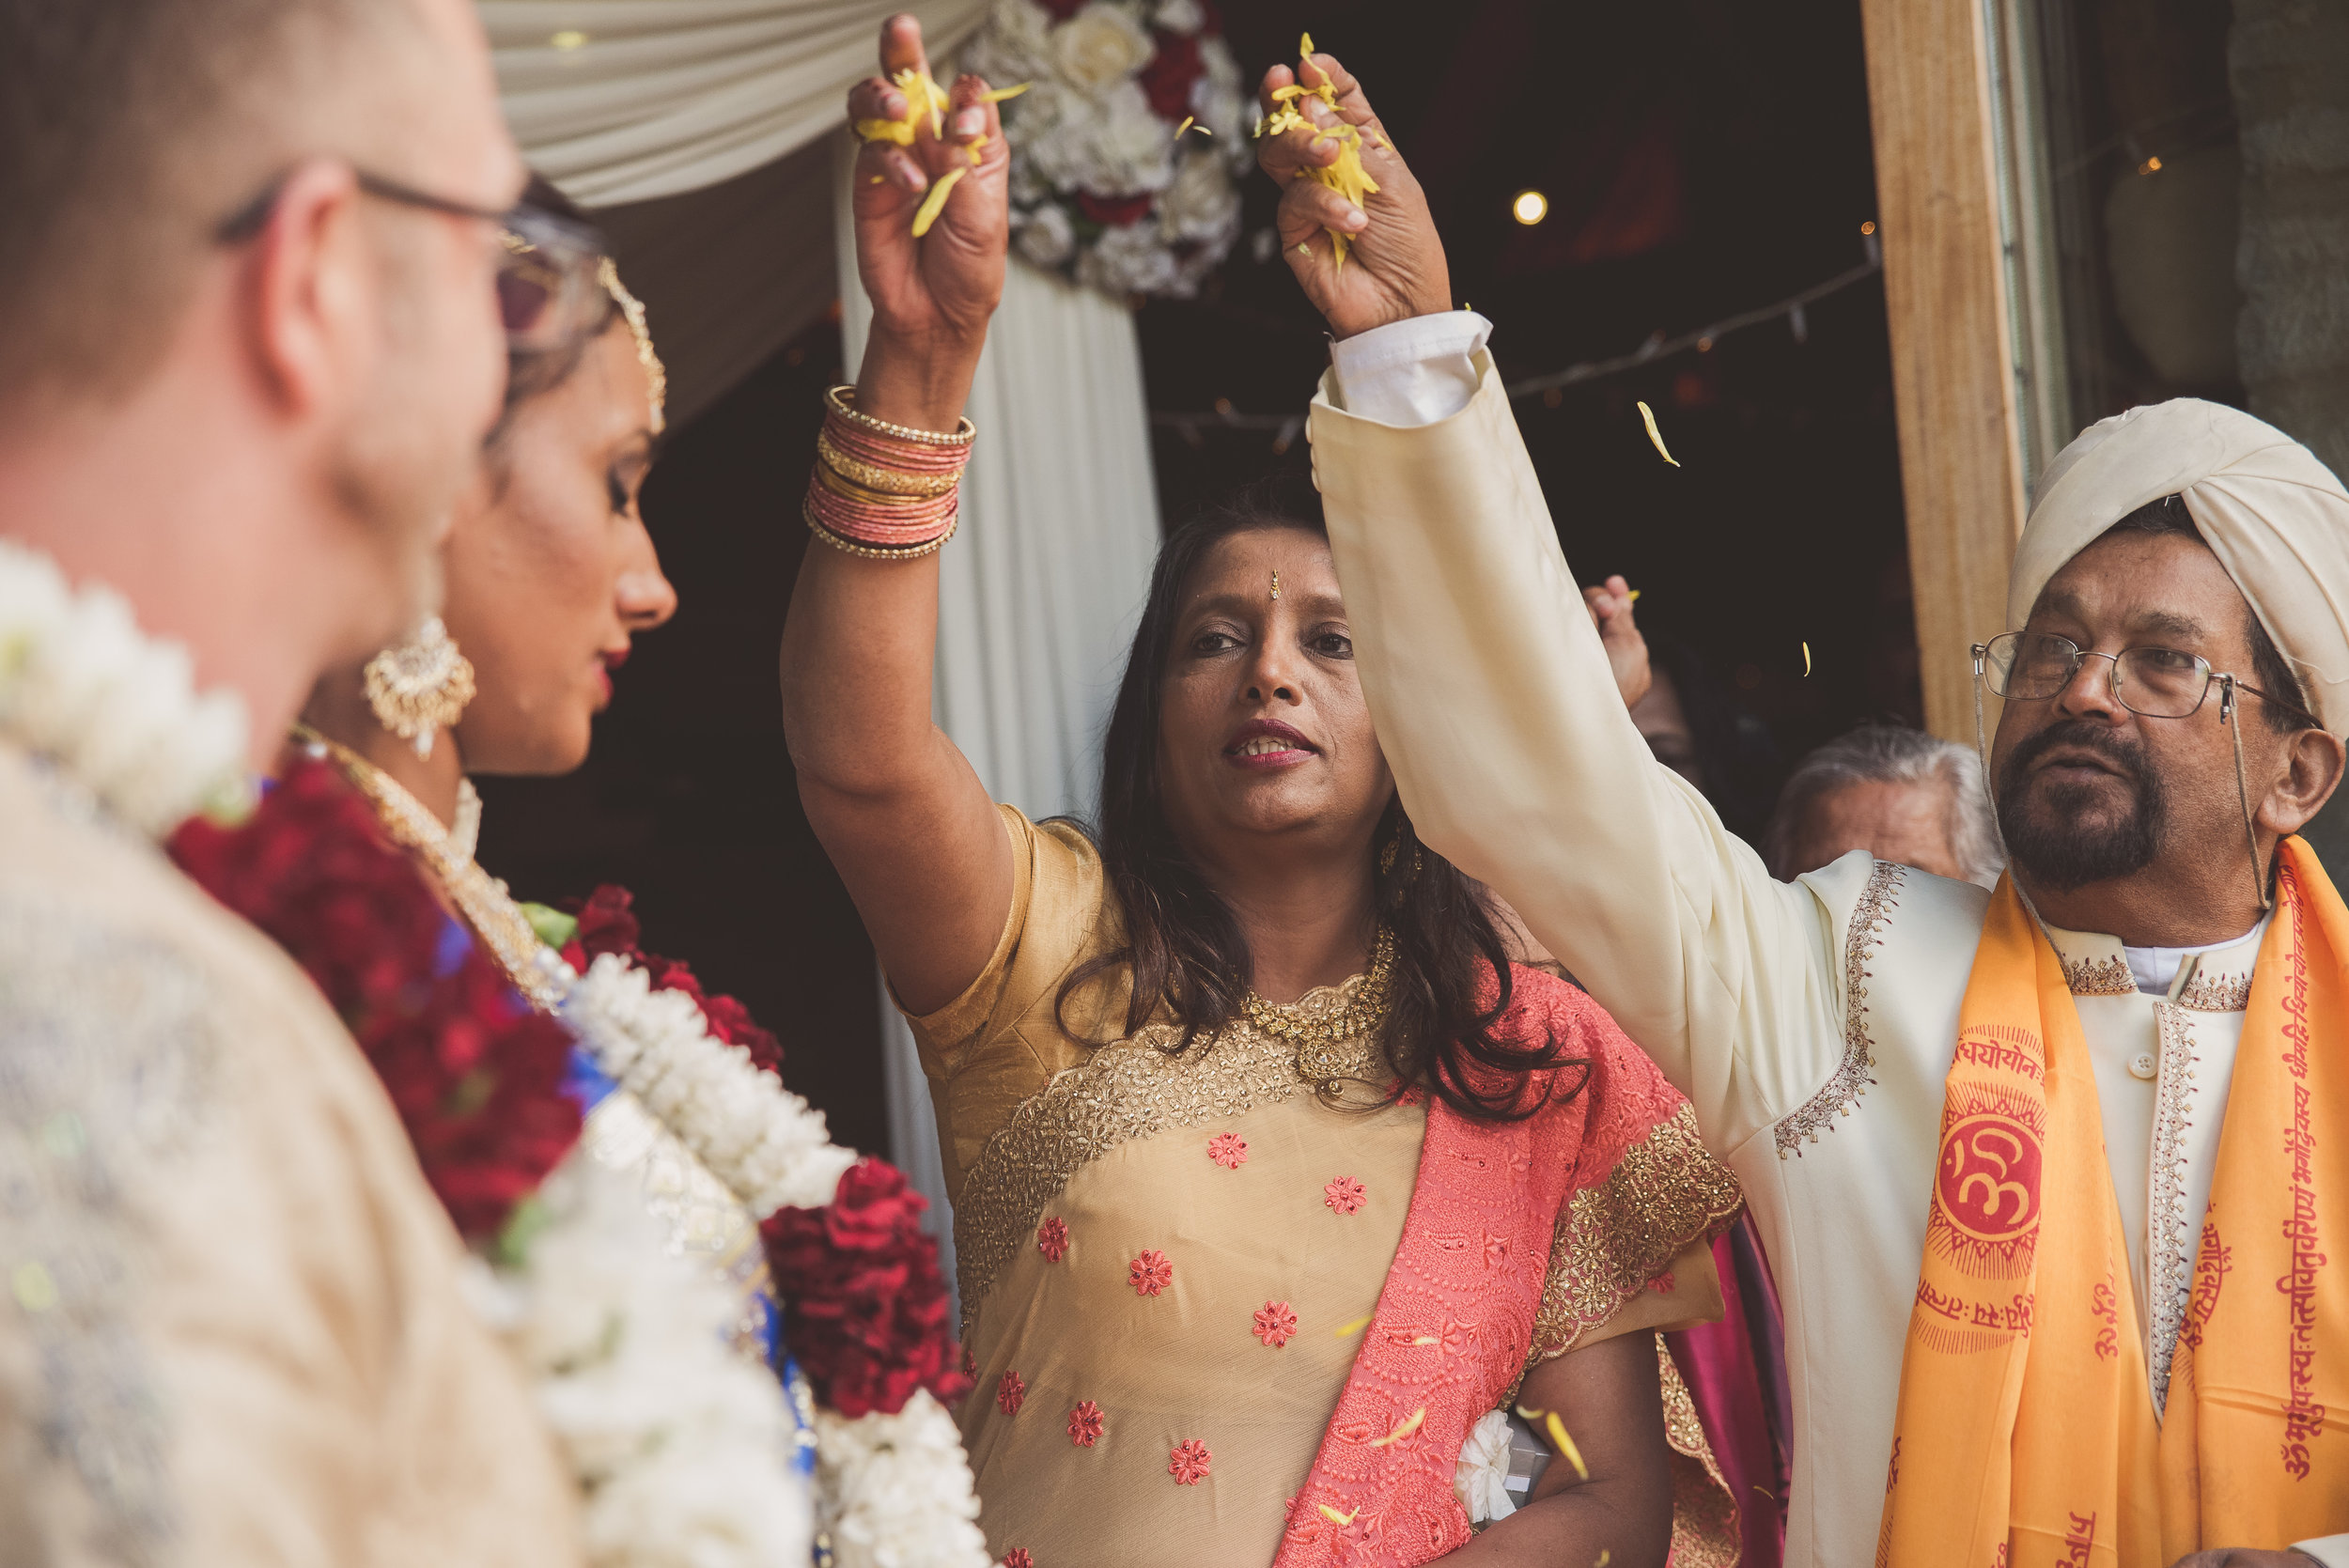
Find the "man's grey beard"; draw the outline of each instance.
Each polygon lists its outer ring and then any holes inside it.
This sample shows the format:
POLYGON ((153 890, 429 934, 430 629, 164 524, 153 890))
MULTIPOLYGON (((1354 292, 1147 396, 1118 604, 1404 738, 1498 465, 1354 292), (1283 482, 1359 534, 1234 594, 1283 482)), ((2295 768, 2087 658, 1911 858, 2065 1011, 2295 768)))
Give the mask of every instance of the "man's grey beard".
POLYGON ((2078 720, 2055 723, 2016 747, 1999 770, 1997 804, 1999 824, 2012 862, 2028 880, 2056 892, 2069 892, 2085 885, 2127 876, 2150 864, 2157 854, 2166 825, 2166 789, 2140 747, 2121 743, 2109 731, 2078 720), (2061 784, 2043 787, 2035 812, 2019 805, 2030 764, 2057 745, 2072 745, 2096 753, 2120 770, 2132 794, 2129 809, 2118 818, 2090 822, 2081 816, 2091 798, 2084 787, 2061 784))

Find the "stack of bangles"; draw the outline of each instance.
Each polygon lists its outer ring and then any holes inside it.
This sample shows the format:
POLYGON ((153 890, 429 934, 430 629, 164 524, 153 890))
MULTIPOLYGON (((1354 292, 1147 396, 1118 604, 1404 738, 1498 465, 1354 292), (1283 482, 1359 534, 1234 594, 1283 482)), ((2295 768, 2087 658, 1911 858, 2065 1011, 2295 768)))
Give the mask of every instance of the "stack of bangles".
POLYGON ((835 386, 827 391, 827 416, 818 437, 817 457, 803 509, 805 520, 817 537, 848 553, 870 559, 910 560, 934 553, 952 536, 958 520, 958 486, 976 434, 967 416, 953 435, 926 431, 879 421, 853 408, 854 387, 835 386))

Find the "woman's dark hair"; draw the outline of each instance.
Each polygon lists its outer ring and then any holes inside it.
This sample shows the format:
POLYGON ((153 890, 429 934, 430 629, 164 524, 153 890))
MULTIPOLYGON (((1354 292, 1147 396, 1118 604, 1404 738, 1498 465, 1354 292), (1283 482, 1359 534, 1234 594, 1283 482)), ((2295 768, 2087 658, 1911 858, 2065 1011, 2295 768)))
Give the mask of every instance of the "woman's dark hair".
MULTIPOLYGON (((502 410, 484 444, 494 458, 502 452, 519 410, 531 399, 555 390, 567 381, 584 360, 589 346, 621 315, 616 302, 606 298, 606 310, 595 331, 553 349, 509 349, 507 380, 502 410)), ((521 197, 521 203, 566 219, 592 231, 595 227, 589 216, 549 179, 534 171, 521 197)))
MULTIPOLYGON (((1252 979, 1252 956, 1234 912, 1206 881, 1172 830, 1161 798, 1159 743, 1165 676, 1174 659, 1182 602, 1197 569, 1226 538, 1256 530, 1291 529, 1327 537, 1315 503, 1266 486, 1208 508, 1174 532, 1160 551, 1107 733, 1097 842, 1108 882, 1124 913, 1126 945, 1079 966, 1062 985, 1055 1004, 1064 1028, 1070 996, 1102 973, 1128 965, 1132 980, 1121 1032, 1130 1037, 1163 1005, 1182 1028, 1168 1053, 1179 1055, 1202 1038, 1211 1039, 1241 1015, 1252 979)), ((1379 1042, 1403 1081, 1422 1084, 1463 1115, 1485 1121, 1521 1121, 1547 1102, 1525 1094, 1526 1074, 1539 1068, 1589 1065, 1564 1056, 1557 1040, 1514 1043, 1494 1032, 1514 993, 1508 958, 1481 886, 1421 844, 1398 799, 1389 803, 1370 850, 1377 911, 1396 938, 1391 1007, 1379 1042), (1500 981, 1490 1006, 1478 1006, 1488 971, 1500 981)))

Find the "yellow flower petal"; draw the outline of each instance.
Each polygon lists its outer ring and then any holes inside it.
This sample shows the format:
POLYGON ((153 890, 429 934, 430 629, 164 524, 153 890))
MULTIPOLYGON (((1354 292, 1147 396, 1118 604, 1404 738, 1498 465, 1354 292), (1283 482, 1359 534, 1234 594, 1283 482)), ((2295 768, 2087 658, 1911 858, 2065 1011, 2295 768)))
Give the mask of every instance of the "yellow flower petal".
POLYGON ((1300 58, 1308 57, 1315 53, 1314 45, 1309 32, 1300 33, 1300 43, 1299 47, 1300 58))
POLYGON ((1328 1504, 1317 1505, 1320 1514, 1331 1522, 1342 1527, 1350 1525, 1358 1517, 1361 1511, 1359 1507, 1353 1511, 1343 1514, 1328 1504))
POLYGON ((864 142, 885 141, 910 147, 914 139, 911 125, 900 121, 886 119, 860 119, 855 122, 856 132, 864 142))
POLYGON ((1580 1480, 1587 1482, 1591 1474, 1558 1413, 1552 1411, 1547 1413, 1545 1426, 1554 1447, 1573 1467, 1580 1480))
POLYGON ((1192 116, 1186 116, 1175 129, 1174 138, 1178 140, 1182 134, 1193 127, 1195 120, 1192 116))
MULTIPOLYGON (((1371 1323, 1372 1317, 1367 1315, 1340 1326, 1333 1332, 1333 1337, 1343 1339, 1361 1330, 1371 1323)), ((1307 248, 1300 244, 1299 250, 1307 248)))
POLYGON ((1676 467, 1681 466, 1670 454, 1661 436, 1655 414, 1647 403, 1642 400, 1638 402, 1637 406, 1644 423, 1647 434, 1653 445, 1667 463, 1676 467))
POLYGON ((999 103, 1016 97, 1027 91, 1030 84, 1023 83, 1011 86, 988 91, 980 95, 978 101, 985 103, 999 103))
POLYGON ((1414 1346, 1427 1346, 1440 1343, 1440 1339, 1436 1336, 1421 1336, 1414 1339, 1413 1343, 1414 1346))
POLYGON ((950 169, 936 180, 915 214, 911 231, 916 239, 926 235, 942 210, 950 192, 968 171, 965 167, 958 166, 950 169))
POLYGON ((1426 1409, 1423 1406, 1402 1421, 1387 1436, 1371 1441, 1370 1447, 1383 1447, 1401 1440, 1418 1430, 1426 1418, 1426 1409))
POLYGON ((1811 652, 1806 640, 1801 644, 1805 668, 1804 673, 1806 679, 1812 671, 1812 660, 1811 652))

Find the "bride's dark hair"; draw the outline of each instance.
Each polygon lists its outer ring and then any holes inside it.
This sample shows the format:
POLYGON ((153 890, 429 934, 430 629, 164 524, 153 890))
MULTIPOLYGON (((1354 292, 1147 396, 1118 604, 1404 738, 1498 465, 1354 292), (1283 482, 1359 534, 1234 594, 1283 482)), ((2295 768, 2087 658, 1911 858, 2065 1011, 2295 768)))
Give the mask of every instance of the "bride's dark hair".
MULTIPOLYGON (((1132 977, 1121 1033, 1132 1036, 1163 1006, 1182 1029, 1166 1048, 1174 1055, 1221 1032, 1240 1016, 1252 978, 1252 955, 1231 908, 1206 883, 1171 828, 1162 802, 1159 761, 1162 695, 1184 598, 1195 571, 1224 540, 1241 533, 1285 528, 1327 537, 1313 499, 1259 487, 1196 515, 1170 536, 1161 549, 1107 732, 1097 840, 1107 880, 1125 916, 1125 945, 1081 964, 1062 985, 1055 1004, 1065 1029, 1070 997, 1089 981, 1127 965, 1132 977)), ((1379 1043, 1404 1080, 1423 1085, 1464 1115, 1486 1121, 1520 1121, 1546 1100, 1524 1094, 1526 1074, 1537 1068, 1582 1065, 1552 1039, 1510 1041, 1494 1029, 1514 996, 1510 964, 1482 886, 1420 843, 1398 799, 1387 805, 1370 850, 1377 913, 1396 936, 1391 1007, 1379 1043), (1499 977, 1488 1005, 1478 1005, 1490 975, 1499 977)), ((1567 1090, 1554 1080, 1550 1093, 1579 1093, 1579 1079, 1567 1090)))

